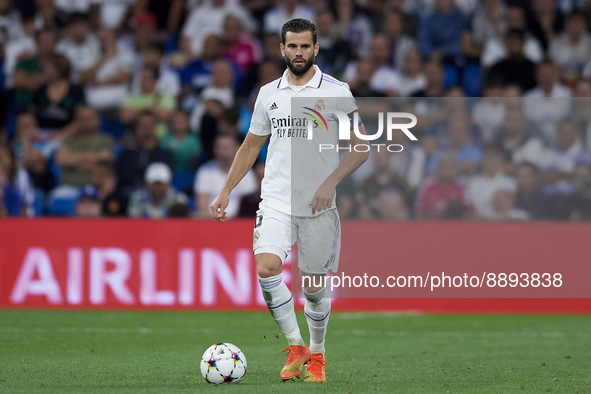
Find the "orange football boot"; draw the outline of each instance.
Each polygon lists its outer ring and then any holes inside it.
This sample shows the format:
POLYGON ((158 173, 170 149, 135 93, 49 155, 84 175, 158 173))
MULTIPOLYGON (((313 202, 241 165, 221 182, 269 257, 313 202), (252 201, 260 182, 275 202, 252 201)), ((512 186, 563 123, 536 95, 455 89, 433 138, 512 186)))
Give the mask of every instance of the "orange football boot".
POLYGON ((284 352, 288 351, 288 356, 287 361, 281 372, 281 379, 286 380, 292 379, 297 377, 299 379, 301 376, 303 367, 310 359, 311 354, 309 348, 304 344, 303 346, 299 346, 293 345, 281 351, 284 352))
POLYGON ((308 360, 306 372, 304 380, 306 382, 326 382, 325 369, 326 362, 323 353, 315 353, 311 355, 309 362, 308 360))

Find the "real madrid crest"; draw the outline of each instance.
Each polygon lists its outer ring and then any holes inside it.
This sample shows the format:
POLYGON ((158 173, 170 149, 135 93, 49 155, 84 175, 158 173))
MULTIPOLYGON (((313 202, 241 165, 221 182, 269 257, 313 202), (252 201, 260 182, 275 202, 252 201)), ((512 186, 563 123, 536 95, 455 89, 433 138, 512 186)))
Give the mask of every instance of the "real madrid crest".
POLYGON ((255 242, 259 239, 260 235, 258 230, 255 230, 253 237, 254 238, 254 242, 255 242))
POLYGON ((325 107, 324 100, 320 99, 319 98, 317 102, 314 106, 314 109, 318 111, 325 109, 325 107))

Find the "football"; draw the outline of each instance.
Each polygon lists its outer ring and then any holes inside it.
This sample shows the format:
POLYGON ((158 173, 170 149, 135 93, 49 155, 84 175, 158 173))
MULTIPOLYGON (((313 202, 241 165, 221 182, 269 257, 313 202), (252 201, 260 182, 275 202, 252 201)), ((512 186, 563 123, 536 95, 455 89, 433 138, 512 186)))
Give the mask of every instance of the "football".
POLYGON ((246 373, 247 365, 246 359, 242 351, 236 346, 230 343, 219 343, 211 346, 204 352, 201 361, 201 373, 207 382, 215 385, 223 383, 237 383, 241 381, 246 373))

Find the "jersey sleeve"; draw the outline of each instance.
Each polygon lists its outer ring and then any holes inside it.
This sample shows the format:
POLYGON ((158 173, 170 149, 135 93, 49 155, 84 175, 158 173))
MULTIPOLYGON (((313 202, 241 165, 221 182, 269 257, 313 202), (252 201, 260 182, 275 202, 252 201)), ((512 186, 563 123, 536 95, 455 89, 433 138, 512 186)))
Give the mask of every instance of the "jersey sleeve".
MULTIPOLYGON (((351 92, 348 84, 344 83, 343 88, 342 86, 343 91, 342 95, 345 99, 339 100, 339 109, 348 115, 350 121, 351 126, 351 130, 353 130, 354 114, 358 109, 356 101, 351 92)), ((358 126, 361 126, 363 123, 360 116, 358 116, 358 126)))
POLYGON ((349 115, 358 110, 355 98, 353 96, 347 83, 344 83, 342 88, 343 92, 342 93, 342 97, 347 98, 339 101, 340 110, 349 115))
POLYGON ((264 97, 263 89, 261 89, 257 97, 255 104, 250 126, 249 131, 254 134, 260 136, 266 136, 271 134, 271 126, 268 114, 264 106, 264 97))

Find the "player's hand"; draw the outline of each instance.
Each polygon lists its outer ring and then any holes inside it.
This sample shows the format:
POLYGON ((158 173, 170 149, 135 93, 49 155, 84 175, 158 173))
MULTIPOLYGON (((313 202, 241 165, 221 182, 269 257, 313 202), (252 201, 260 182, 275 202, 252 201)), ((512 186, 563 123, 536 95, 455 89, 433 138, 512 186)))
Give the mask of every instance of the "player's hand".
POLYGON ((315 194, 313 200, 309 205, 312 210, 312 214, 316 214, 316 211, 321 211, 330 208, 336 192, 336 188, 331 184, 324 182, 319 188, 315 194))
POLYGON ((210 207, 213 218, 222 223, 227 217, 226 209, 229 203, 229 195, 224 193, 220 193, 211 204, 210 207))

